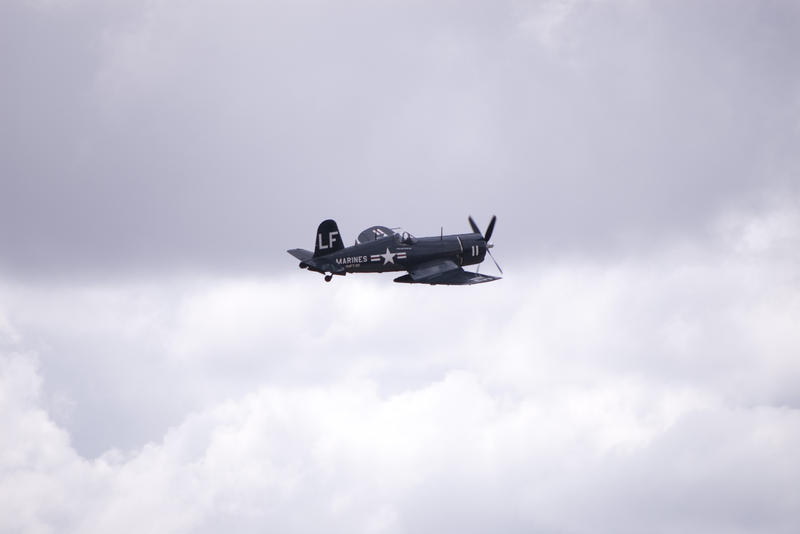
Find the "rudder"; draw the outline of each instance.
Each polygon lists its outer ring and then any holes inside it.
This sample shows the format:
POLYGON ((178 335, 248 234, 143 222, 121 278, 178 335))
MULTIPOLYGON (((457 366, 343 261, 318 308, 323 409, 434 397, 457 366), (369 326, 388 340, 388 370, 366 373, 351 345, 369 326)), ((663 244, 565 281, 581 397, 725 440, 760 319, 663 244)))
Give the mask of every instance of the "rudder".
POLYGON ((323 256, 335 252, 344 248, 344 244, 340 235, 336 221, 329 219, 322 222, 319 226, 317 231, 315 244, 314 257, 323 256))

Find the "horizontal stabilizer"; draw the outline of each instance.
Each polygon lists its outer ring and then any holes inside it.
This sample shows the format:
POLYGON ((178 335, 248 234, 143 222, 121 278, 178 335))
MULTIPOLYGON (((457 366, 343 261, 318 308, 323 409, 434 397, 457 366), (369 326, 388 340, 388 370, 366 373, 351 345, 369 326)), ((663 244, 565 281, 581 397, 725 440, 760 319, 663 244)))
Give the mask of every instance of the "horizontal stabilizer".
POLYGON ((291 249, 286 251, 299 260, 304 261, 311 259, 313 257, 313 253, 311 251, 304 249, 299 248, 295 249, 291 249))

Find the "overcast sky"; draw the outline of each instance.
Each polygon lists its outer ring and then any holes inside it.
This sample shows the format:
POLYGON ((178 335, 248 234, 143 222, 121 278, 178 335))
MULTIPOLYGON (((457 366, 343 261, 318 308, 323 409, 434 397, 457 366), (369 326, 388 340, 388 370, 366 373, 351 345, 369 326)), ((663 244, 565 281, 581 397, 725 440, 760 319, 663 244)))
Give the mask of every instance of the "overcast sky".
POLYGON ((707 533, 800 531, 800 170, 800 6, 797 1, 506 1, 4 0, 0 10, 0 532, 374 532, 707 533), (286 248, 311 248, 318 222, 334 217, 347 243, 370 225, 402 226, 418 235, 468 231, 468 213, 484 227, 496 213, 495 254, 506 272, 501 282, 458 288, 396 285, 390 275, 349 276, 325 285, 321 276, 299 270, 286 248))

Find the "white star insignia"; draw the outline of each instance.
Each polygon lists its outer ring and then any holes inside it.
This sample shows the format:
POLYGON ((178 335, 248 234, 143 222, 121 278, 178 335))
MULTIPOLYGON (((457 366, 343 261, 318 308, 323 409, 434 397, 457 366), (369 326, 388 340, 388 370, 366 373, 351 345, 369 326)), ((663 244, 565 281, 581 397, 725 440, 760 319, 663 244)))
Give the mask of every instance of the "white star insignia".
POLYGON ((387 248, 385 254, 381 254, 380 256, 384 258, 384 265, 391 263, 395 263, 394 261, 394 257, 397 253, 390 252, 388 248, 387 248))

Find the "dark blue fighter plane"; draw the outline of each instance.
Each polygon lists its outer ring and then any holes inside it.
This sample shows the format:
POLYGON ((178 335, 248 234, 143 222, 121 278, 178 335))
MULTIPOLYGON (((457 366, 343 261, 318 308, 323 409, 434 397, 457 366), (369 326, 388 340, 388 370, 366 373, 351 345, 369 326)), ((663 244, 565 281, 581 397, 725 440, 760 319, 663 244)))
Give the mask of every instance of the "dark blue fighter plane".
POLYGON ((287 251, 301 262, 298 267, 323 274, 326 282, 330 282, 333 275, 344 275, 348 273, 375 273, 405 271, 409 273, 394 279, 397 283, 421 283, 435 285, 467 285, 492 281, 500 278, 498 277, 465 271, 462 266, 480 264, 488 253, 502 275, 502 271, 489 250, 493 245, 489 244, 496 220, 494 215, 483 235, 470 215, 469 220, 473 233, 434 236, 417 238, 407 232, 382 226, 373 226, 361 232, 353 246, 345 247, 336 222, 330 219, 323 221, 318 228, 314 252, 303 249, 291 249, 287 251))

